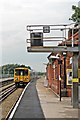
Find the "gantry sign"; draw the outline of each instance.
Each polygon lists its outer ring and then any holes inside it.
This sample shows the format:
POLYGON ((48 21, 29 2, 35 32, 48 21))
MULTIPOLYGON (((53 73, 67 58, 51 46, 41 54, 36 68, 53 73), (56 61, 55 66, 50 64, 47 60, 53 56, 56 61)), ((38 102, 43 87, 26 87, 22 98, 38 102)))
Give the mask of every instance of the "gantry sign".
POLYGON ((73 25, 75 24, 63 24, 59 25, 28 25, 27 27, 27 31, 31 32, 30 33, 30 37, 31 38, 27 39, 27 42, 29 46, 27 46, 27 51, 30 52, 58 52, 62 53, 65 52, 69 52, 73 53, 73 60, 72 64, 73 72, 73 77, 72 82, 73 80, 72 95, 73 93, 72 103, 74 108, 78 108, 78 63, 79 49, 78 45, 76 46, 74 46, 74 42, 73 33, 74 30, 78 29, 79 31, 78 35, 79 37, 78 43, 80 43, 79 40, 80 42, 80 25, 76 26, 73 25), (71 30, 72 32, 72 37, 69 41, 68 40, 68 31, 71 30), (71 46, 67 46, 66 40, 68 42, 71 42, 71 46), (63 43, 65 44, 60 44, 63 43), (72 39, 72 42, 71 40, 72 39))
MULTIPOLYGON (((29 43, 29 47, 28 45, 27 50, 29 52, 54 52, 52 51, 57 52, 59 51, 64 52, 68 52, 66 51, 74 52, 78 52, 78 46, 76 47, 72 46, 74 47, 69 46, 71 47, 67 46, 69 47, 66 46, 67 33, 69 29, 72 29, 72 25, 74 24, 66 24, 61 25, 28 25, 27 27, 27 31, 31 32, 30 33, 30 37, 31 38, 27 39, 27 43, 29 43), (64 46, 59 46, 54 43, 58 42, 57 43, 65 42, 64 46), (53 44, 52 45, 52 46, 48 44, 49 43, 53 44), (45 45, 47 42, 47 46, 45 45), (59 36, 58 34, 59 32, 59 36), (56 37, 55 35, 56 33, 56 37)), ((77 29, 76 27, 73 29, 77 29)))

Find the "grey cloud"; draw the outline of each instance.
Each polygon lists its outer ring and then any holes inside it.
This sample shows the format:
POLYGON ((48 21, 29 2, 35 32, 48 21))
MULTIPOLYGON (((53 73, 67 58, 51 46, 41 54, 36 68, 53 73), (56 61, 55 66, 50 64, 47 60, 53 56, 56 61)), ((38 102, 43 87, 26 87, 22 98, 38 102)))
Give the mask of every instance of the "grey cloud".
MULTIPOLYGON (((47 55, 48 57, 49 53, 44 54, 46 53, 40 54, 41 53, 36 54, 36 53, 33 54, 26 52, 27 48, 26 44, 26 40, 29 35, 26 29, 26 26, 30 24, 59 24, 64 22, 65 23, 69 23, 68 19, 70 16, 72 11, 71 8, 72 4, 77 4, 77 0, 74 0, 70 2, 70 0, 65 0, 68 2, 63 2, 63 4, 60 2, 55 2, 55 0, 8 0, 3 0, 3 6, 1 10, 0 15, 2 15, 1 20, 2 18, 2 31, 0 28, 0 32, 2 36, 2 38, 1 38, 3 42, 1 43, 3 43, 2 48, 3 46, 2 53, 2 62, 3 64, 8 63, 21 63, 31 65, 33 68, 41 71, 43 69, 44 71, 44 67, 43 62, 47 62, 47 55)), ((58 0, 56 0, 56 1, 60 1, 58 0)), ((60 0, 61 1, 63 0, 60 0)))

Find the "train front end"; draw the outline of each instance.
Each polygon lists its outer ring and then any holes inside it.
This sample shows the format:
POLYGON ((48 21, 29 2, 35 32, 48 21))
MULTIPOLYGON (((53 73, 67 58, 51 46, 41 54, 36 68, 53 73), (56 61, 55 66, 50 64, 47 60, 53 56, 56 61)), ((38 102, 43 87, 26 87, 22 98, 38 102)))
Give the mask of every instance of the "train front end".
POLYGON ((15 68, 14 73, 14 81, 16 86, 22 85, 26 85, 30 80, 30 73, 28 68, 15 68))

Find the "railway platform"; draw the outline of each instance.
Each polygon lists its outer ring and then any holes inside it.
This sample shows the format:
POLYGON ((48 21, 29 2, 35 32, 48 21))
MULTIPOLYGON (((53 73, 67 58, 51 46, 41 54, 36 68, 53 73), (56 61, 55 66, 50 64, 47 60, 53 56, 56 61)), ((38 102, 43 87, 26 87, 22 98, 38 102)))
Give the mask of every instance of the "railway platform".
POLYGON ((61 102, 59 99, 53 92, 50 88, 44 87, 44 78, 40 78, 40 79, 32 81, 27 88, 19 105, 13 117, 13 119, 22 118, 28 119, 31 118, 41 118, 41 120, 44 119, 53 118, 55 120, 57 118, 67 120, 68 117, 71 120, 78 120, 80 118, 79 113, 80 115, 80 109, 74 109, 71 104, 71 98, 69 97, 62 97, 61 102))

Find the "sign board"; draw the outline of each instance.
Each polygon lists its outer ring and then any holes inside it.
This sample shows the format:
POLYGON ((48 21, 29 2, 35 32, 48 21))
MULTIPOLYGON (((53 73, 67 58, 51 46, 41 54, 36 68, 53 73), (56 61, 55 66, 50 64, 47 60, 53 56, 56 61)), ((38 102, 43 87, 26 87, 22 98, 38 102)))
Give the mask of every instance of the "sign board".
POLYGON ((78 82, 79 81, 78 78, 74 78, 73 77, 72 82, 78 82))
POLYGON ((72 69, 67 69, 67 85, 72 85, 72 69))
POLYGON ((80 69, 78 69, 78 78, 72 78, 72 69, 67 69, 67 85, 72 85, 72 82, 79 82, 80 76, 80 69))
POLYGON ((43 46, 43 33, 41 32, 34 32, 30 33, 31 46, 43 46))
POLYGON ((46 26, 48 25, 44 26, 43 27, 43 33, 50 33, 50 26, 46 26))

